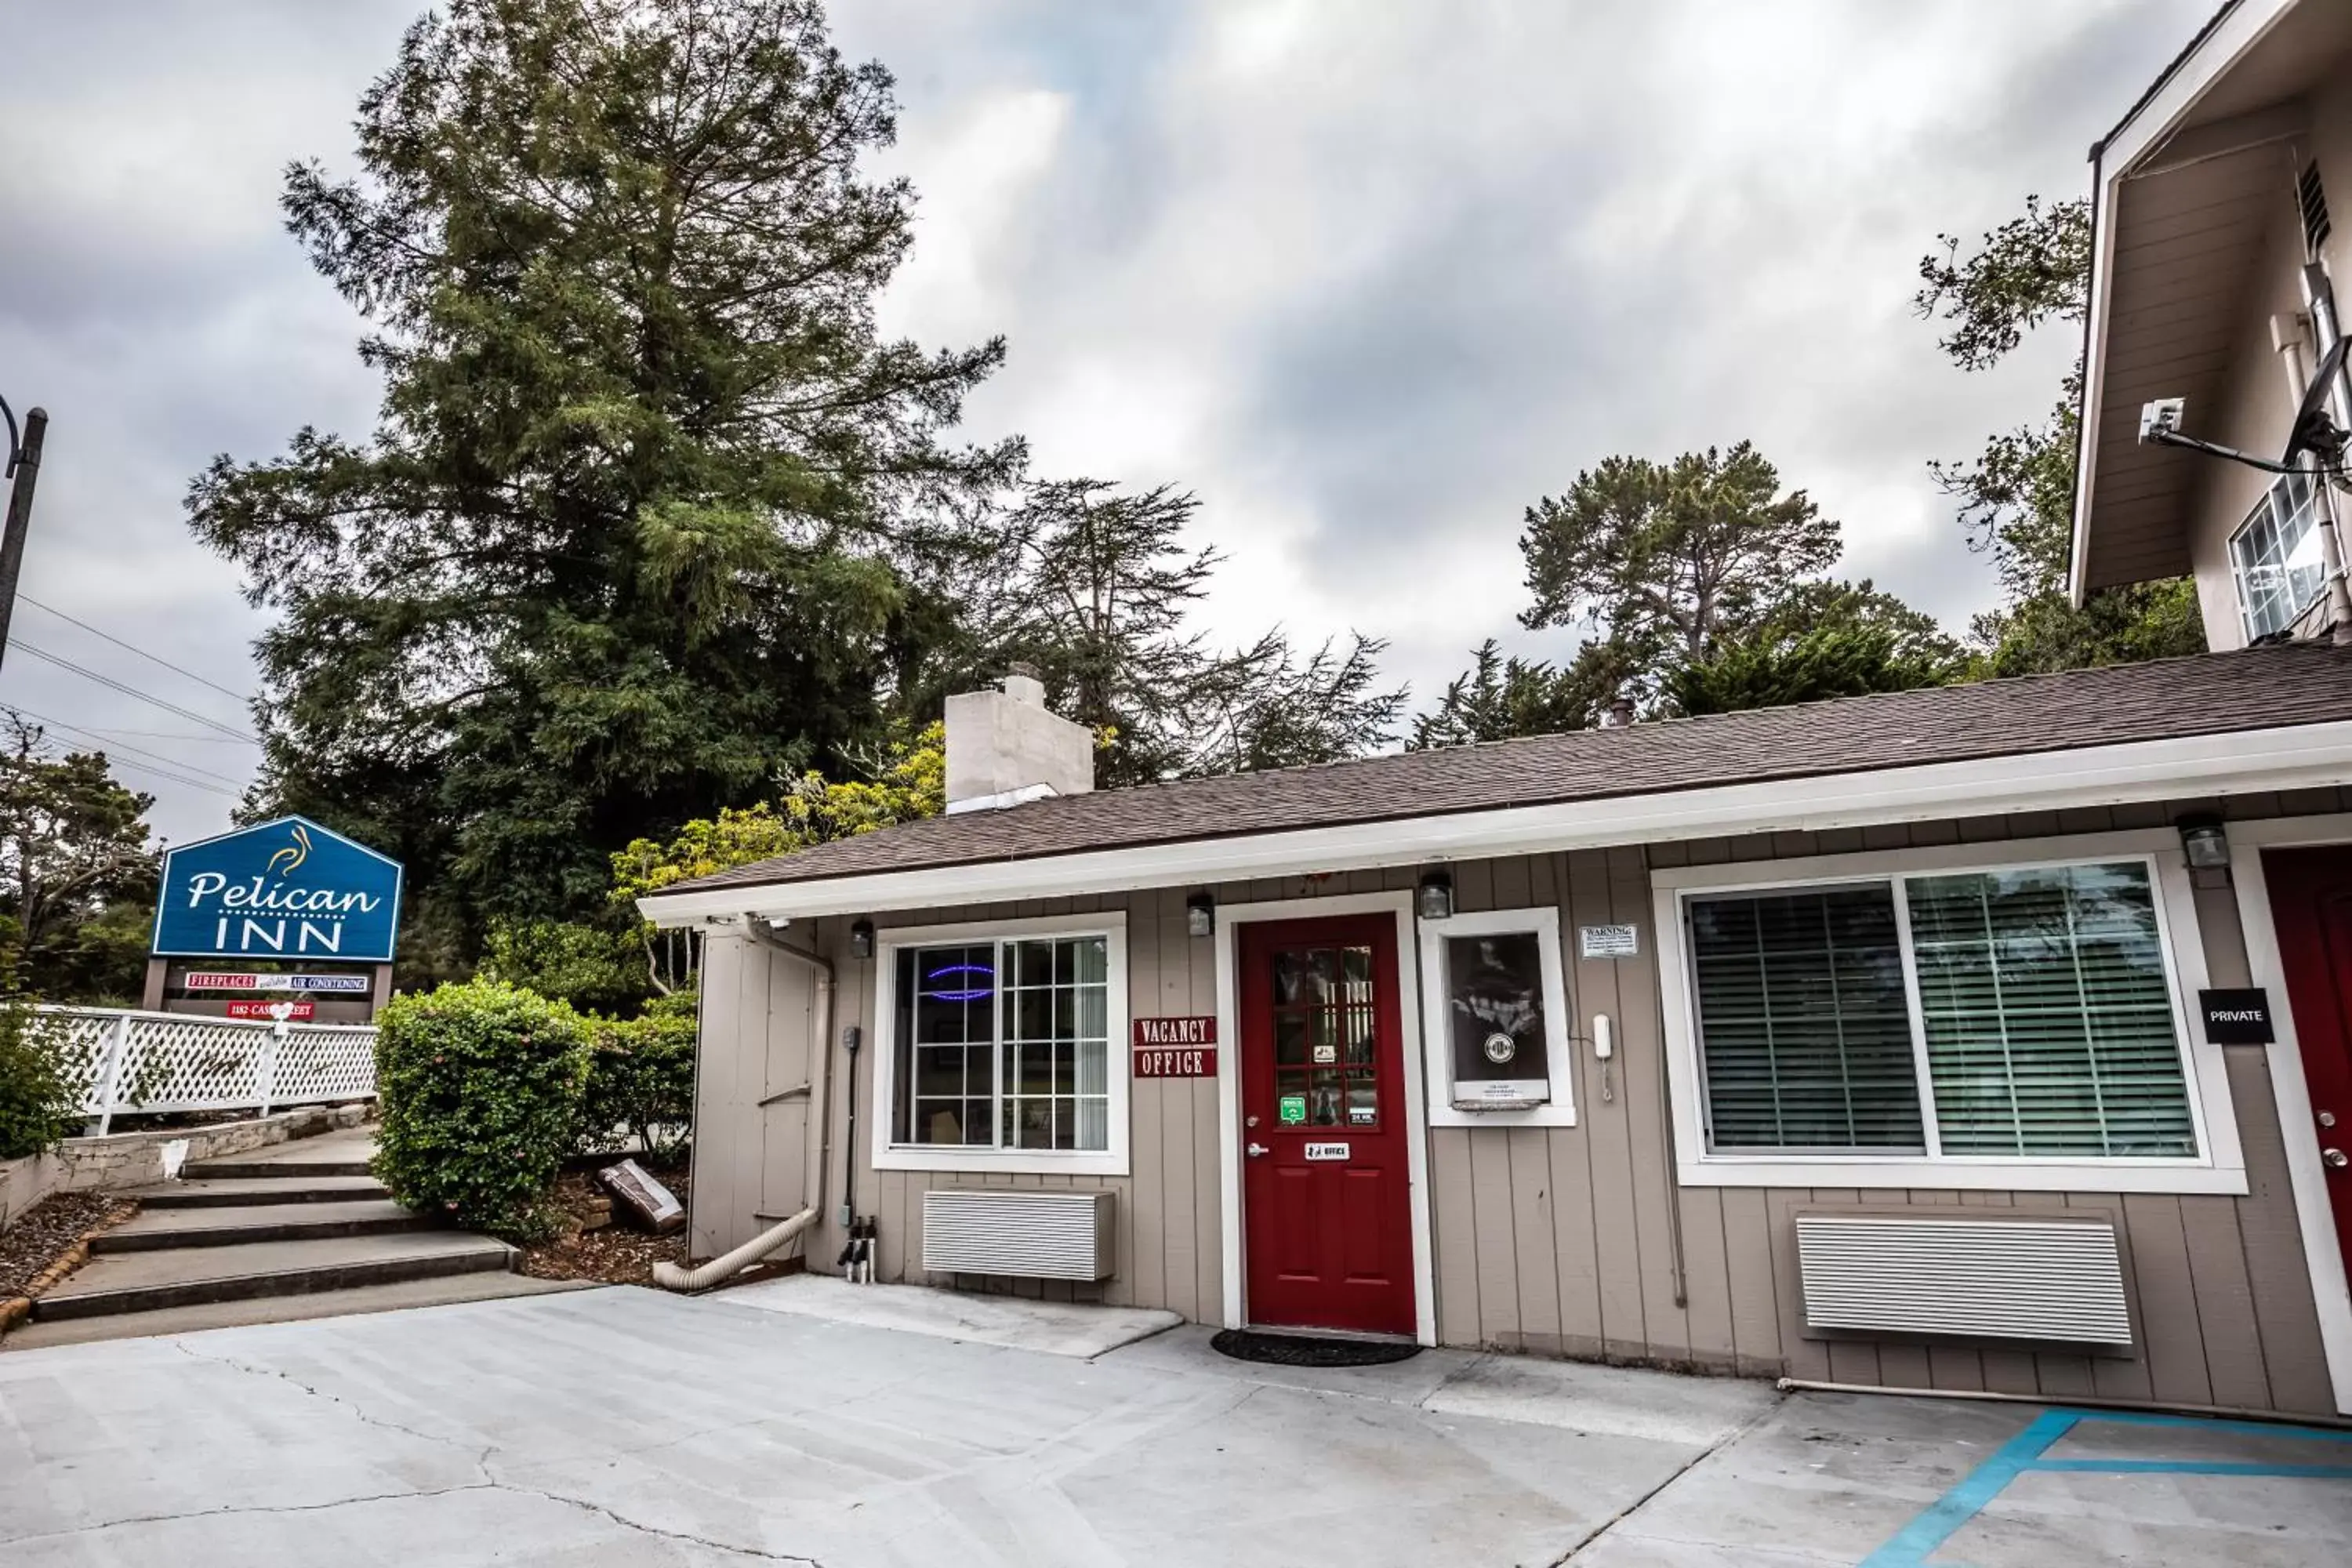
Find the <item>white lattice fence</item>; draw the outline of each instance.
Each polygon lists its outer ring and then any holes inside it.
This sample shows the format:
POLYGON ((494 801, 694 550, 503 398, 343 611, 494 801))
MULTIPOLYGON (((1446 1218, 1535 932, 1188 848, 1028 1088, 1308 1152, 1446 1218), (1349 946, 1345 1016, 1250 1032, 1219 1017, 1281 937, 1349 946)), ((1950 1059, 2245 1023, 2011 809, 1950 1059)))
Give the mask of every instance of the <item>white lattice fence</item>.
POLYGON ((41 1009, 63 1033, 69 1068, 84 1088, 83 1111, 104 1132, 116 1113, 255 1109, 365 1098, 375 1094, 374 1027, 360 1026, 320 1026, 214 1018, 119 1009, 45 1007, 41 1009))

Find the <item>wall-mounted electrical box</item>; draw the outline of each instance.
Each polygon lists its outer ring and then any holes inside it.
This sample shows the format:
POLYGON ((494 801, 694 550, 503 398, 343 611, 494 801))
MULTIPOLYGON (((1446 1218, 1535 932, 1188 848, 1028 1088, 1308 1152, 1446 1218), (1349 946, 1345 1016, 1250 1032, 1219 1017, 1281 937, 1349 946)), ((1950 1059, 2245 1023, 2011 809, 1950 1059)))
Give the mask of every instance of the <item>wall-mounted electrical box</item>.
POLYGON ((1446 1000, 1451 1066, 1451 1104, 1467 1111, 1525 1110, 1548 1103, 1551 1098, 1545 1011, 1546 1000, 1540 938, 1535 931, 1507 931, 1487 934, 1447 936, 1444 942, 1446 1000))

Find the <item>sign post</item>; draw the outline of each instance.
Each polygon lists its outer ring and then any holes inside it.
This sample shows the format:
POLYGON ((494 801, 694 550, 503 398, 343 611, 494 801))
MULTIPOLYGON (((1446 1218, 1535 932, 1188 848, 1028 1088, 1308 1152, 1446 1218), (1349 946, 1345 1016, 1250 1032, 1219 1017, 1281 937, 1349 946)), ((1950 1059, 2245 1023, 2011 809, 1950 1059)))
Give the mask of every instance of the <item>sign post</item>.
POLYGON ((148 1008, 278 1017, 278 1023, 314 1016, 322 1002, 345 1016, 371 1017, 388 994, 403 885, 399 863, 306 819, 290 816, 169 850, 164 855, 146 992, 148 1008), (237 993, 304 997, 282 1016, 268 1011, 268 1000, 247 1007, 227 999, 237 993), (188 970, 180 976, 180 998, 171 996, 173 960, 212 960, 218 967, 188 970))

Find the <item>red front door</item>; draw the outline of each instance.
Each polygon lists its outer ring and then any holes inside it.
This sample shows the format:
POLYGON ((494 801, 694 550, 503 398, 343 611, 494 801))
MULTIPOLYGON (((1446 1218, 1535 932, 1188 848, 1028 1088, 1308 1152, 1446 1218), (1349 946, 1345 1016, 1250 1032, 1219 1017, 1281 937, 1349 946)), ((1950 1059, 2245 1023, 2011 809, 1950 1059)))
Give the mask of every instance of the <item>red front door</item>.
POLYGON ((1394 920, 1387 914, 1242 926, 1239 942, 1247 1318, 1254 1324, 1411 1334, 1415 1329, 1406 1107, 1394 920))
POLYGON ((2352 847, 2297 847, 2265 851, 2263 862, 2292 1012, 2339 1239, 2352 1268, 2352 847))

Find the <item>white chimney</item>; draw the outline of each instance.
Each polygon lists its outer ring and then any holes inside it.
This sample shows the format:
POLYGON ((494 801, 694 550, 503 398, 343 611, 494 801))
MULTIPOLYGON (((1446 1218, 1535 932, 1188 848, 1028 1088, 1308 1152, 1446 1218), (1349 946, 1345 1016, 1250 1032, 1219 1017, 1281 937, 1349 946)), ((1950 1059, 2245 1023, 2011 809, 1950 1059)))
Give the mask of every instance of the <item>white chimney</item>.
POLYGON ((1008 806, 1049 795, 1083 794, 1092 790, 1094 738, 1088 727, 1055 716, 1045 708, 1044 685, 1029 675, 1014 673, 1002 682, 1002 690, 985 690, 948 697, 945 716, 946 811, 951 814, 1008 806))

